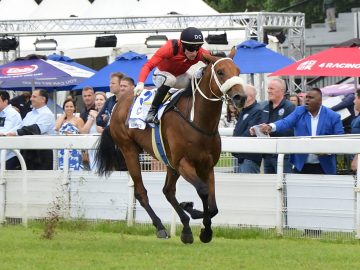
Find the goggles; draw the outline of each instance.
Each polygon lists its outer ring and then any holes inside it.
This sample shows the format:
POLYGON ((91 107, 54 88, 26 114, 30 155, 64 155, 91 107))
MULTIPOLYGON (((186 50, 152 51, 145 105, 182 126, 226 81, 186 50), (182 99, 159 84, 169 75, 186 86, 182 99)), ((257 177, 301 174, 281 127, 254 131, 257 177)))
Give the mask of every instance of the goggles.
POLYGON ((185 49, 190 52, 198 51, 201 47, 201 44, 184 44, 183 42, 183 45, 184 49, 185 49))

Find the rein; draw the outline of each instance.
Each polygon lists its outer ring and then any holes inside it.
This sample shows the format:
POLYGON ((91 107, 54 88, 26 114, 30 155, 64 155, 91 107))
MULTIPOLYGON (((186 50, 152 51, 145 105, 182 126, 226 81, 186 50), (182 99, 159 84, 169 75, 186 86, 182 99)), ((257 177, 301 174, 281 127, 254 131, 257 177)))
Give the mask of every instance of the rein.
POLYGON ((211 76, 209 82, 209 88, 213 96, 217 97, 215 98, 210 98, 206 96, 200 88, 199 85, 202 79, 202 77, 198 82, 195 75, 197 73, 196 71, 192 77, 191 84, 193 92, 193 99, 190 119, 191 123, 194 119, 195 96, 196 91, 200 93, 203 98, 207 100, 216 102, 219 101, 227 103, 230 99, 227 93, 234 85, 239 84, 243 85, 244 84, 242 79, 238 76, 234 76, 228 79, 222 84, 220 82, 217 76, 214 68, 220 61, 227 60, 234 61, 230 58, 221 58, 211 65, 211 76), (215 94, 211 88, 211 82, 213 78, 222 93, 221 97, 219 97, 215 94))
POLYGON ((173 110, 193 128, 200 133, 210 137, 218 134, 219 132, 217 128, 212 132, 205 131, 197 126, 193 124, 194 116, 195 98, 195 94, 197 90, 203 98, 207 100, 216 102, 220 101, 221 102, 225 101, 226 102, 230 99, 227 93, 234 85, 239 84, 244 84, 241 78, 237 76, 234 76, 228 79, 222 84, 220 82, 217 76, 214 68, 220 61, 227 60, 233 60, 230 58, 221 58, 211 65, 211 76, 209 82, 209 88, 213 96, 217 97, 214 98, 207 97, 201 89, 199 85, 202 79, 198 80, 195 75, 196 73, 192 76, 191 84, 193 92, 192 106, 190 114, 190 120, 186 118, 182 112, 175 106, 173 106, 173 110), (215 94, 211 88, 211 82, 213 78, 219 89, 222 93, 221 97, 219 97, 215 94))

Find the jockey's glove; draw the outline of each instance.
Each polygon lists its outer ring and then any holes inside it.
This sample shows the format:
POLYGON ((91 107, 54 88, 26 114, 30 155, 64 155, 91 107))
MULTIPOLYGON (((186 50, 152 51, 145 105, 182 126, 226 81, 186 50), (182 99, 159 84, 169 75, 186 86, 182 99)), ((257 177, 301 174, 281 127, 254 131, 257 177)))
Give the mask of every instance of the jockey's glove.
POLYGON ((138 82, 138 83, 134 89, 134 96, 136 96, 140 95, 140 94, 144 88, 144 83, 142 82, 138 82))

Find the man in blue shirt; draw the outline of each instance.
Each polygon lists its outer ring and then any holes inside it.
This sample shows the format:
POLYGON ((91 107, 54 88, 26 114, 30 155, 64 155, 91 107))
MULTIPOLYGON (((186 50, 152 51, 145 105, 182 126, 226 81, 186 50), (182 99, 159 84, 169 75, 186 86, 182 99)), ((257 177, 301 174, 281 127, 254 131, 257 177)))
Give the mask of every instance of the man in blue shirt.
MULTIPOLYGON (((133 79, 129 77, 125 77, 123 73, 118 72, 110 74, 110 92, 114 94, 113 96, 107 99, 102 109, 98 114, 96 118, 96 123, 97 125, 105 128, 109 128, 110 120, 113 109, 117 102, 125 92, 133 92, 135 86, 133 79)), ((122 154, 119 150, 116 150, 117 159, 119 163, 119 170, 123 171, 127 171, 127 167, 124 158, 122 154)))
POLYGON ((118 99, 121 92, 120 84, 125 75, 124 74, 119 72, 115 72, 110 75, 110 85, 109 83, 110 93, 114 94, 113 95, 107 99, 103 107, 96 118, 96 123, 98 126, 105 127, 110 124, 109 123, 110 117, 113 109, 118 99))
MULTIPOLYGON (((9 103, 10 96, 9 96, 8 92, 4 91, 0 91, 0 136, 5 136, 9 132, 13 131, 21 127, 22 120, 21 116, 17 110, 12 107, 9 103)), ((15 154, 11 151, 7 151, 6 158, 6 169, 11 170, 19 168, 20 164, 15 154)))

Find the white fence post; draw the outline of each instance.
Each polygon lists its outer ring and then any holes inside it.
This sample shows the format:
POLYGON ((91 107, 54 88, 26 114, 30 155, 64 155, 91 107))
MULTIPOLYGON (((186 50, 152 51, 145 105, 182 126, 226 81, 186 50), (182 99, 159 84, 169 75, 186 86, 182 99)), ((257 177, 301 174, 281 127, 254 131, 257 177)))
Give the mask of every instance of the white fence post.
POLYGON ((13 150, 13 151, 16 155, 20 163, 22 172, 23 173, 22 182, 22 225, 27 228, 28 218, 28 173, 26 164, 24 159, 19 150, 13 150))
POLYGON ((278 154, 277 167, 277 199, 276 220, 276 226, 277 234, 279 235, 283 235, 283 201, 284 203, 283 196, 283 178, 284 158, 284 154, 278 154))
POLYGON ((64 217, 68 218, 69 217, 71 216, 70 194, 70 189, 69 184, 70 186, 69 171, 69 162, 70 150, 68 149, 64 149, 63 162, 63 170, 62 187, 61 193, 63 193, 64 203, 64 208, 65 206, 64 213, 64 217))
POLYGON ((356 215, 355 221, 356 221, 355 227, 356 231, 355 239, 360 239, 360 185, 360 154, 358 154, 357 167, 356 182, 356 186, 355 190, 356 194, 356 207, 355 211, 356 215))
POLYGON ((127 225, 129 226, 133 226, 134 222, 134 208, 136 201, 134 194, 134 183, 129 173, 128 174, 128 180, 129 178, 128 185, 129 189, 128 200, 128 206, 127 221, 127 225))

